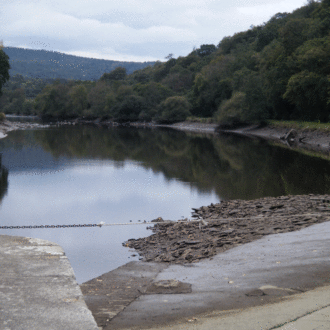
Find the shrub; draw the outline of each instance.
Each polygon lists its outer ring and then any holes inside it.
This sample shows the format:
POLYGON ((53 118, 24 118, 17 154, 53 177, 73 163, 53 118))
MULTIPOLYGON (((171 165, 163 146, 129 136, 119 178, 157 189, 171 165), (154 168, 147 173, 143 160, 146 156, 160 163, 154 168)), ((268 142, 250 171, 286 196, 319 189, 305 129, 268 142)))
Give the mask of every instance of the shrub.
POLYGON ((186 120, 187 117, 191 115, 190 111, 190 105, 186 98, 182 96, 175 96, 169 97, 167 99, 160 103, 159 108, 159 115, 155 118, 158 122, 163 123, 171 123, 178 122, 186 120))
POLYGON ((218 122, 220 126, 232 126, 242 124, 245 120, 246 113, 248 109, 247 110, 246 98, 246 94, 242 92, 235 92, 232 97, 228 100, 223 101, 220 105, 218 110, 215 114, 215 118, 217 122, 218 122))

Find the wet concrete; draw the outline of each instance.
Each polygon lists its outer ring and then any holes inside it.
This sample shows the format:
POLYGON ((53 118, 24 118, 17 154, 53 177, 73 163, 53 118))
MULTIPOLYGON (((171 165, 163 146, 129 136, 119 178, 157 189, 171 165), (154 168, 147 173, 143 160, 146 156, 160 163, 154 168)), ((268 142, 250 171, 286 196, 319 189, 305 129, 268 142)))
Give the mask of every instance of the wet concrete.
MULTIPOLYGON (((198 263, 182 265, 172 265, 160 272, 153 281, 170 280, 182 281, 180 282, 192 284, 192 292, 183 294, 154 294, 148 295, 142 294, 115 317, 111 321, 105 329, 145 329, 174 324, 208 313, 246 308, 284 301, 297 293, 328 285, 330 269, 329 257, 330 251, 330 222, 320 223, 299 231, 266 236, 259 240, 239 246, 215 256, 210 260, 204 260, 198 263)), ((287 319, 293 316, 288 314, 287 319)))

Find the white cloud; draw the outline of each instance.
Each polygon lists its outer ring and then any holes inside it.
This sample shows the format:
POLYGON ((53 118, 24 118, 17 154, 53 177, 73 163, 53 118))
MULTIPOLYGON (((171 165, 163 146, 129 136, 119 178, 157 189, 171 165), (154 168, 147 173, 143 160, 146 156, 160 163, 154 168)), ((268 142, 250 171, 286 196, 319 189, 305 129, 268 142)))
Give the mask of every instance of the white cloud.
POLYGON ((305 4, 306 0, 235 0, 231 1, 199 0, 123 0, 119 1, 97 0, 56 0, 27 0, 23 1, 15 0, 0 0, 0 19, 2 23, 0 38, 4 40, 5 45, 17 46, 24 45, 28 48, 40 49, 47 45, 47 49, 55 50, 77 55, 120 60, 149 60, 162 59, 170 52, 178 56, 187 54, 194 46, 198 47, 201 43, 212 43, 216 44, 224 37, 247 29, 252 25, 257 25, 262 23, 278 12, 289 12, 305 4))
MULTIPOLYGON (((246 6, 238 7, 237 10, 240 14, 248 16, 253 17, 256 19, 259 17, 264 19, 266 16, 266 20, 267 20, 271 17, 277 13, 282 12, 291 12, 295 9, 303 5, 305 3, 299 0, 293 1, 295 0, 291 1, 281 1, 274 3, 263 4, 252 6, 246 6)), ((253 24, 257 26, 258 23, 253 24)))

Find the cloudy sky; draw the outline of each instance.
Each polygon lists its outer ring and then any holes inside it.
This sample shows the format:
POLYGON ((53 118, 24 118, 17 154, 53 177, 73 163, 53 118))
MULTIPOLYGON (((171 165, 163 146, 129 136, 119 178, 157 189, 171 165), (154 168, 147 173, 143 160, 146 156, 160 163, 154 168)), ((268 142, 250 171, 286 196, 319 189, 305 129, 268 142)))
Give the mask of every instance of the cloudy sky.
POLYGON ((173 53, 175 57, 184 56, 191 52, 194 47, 198 47, 202 44, 211 43, 217 45, 222 38, 247 29, 252 25, 259 25, 268 20, 275 14, 279 12, 290 12, 307 3, 307 0, 0 0, 0 38, 6 46, 52 50, 80 56, 115 60, 136 61, 163 60, 169 53, 173 53))

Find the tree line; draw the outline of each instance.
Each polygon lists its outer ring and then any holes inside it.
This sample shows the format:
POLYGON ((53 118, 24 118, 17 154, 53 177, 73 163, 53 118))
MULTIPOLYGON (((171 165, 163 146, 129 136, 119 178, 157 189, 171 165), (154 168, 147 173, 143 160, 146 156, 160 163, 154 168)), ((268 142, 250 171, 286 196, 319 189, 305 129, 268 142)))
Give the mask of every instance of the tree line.
POLYGON ((120 66, 108 73, 104 73, 98 81, 56 81, 46 86, 33 100, 33 112, 45 117, 70 118, 78 117, 110 119, 116 121, 155 121, 167 123, 184 120, 191 115, 199 117, 212 117, 223 125, 235 125, 245 123, 259 122, 270 119, 318 121, 325 122, 330 121, 330 0, 315 1, 309 0, 306 5, 290 13, 277 13, 267 22, 259 26, 253 26, 248 30, 222 39, 218 45, 204 44, 184 57, 173 58, 173 54, 168 55, 166 62, 157 62, 153 65, 127 74, 126 69, 120 66))

